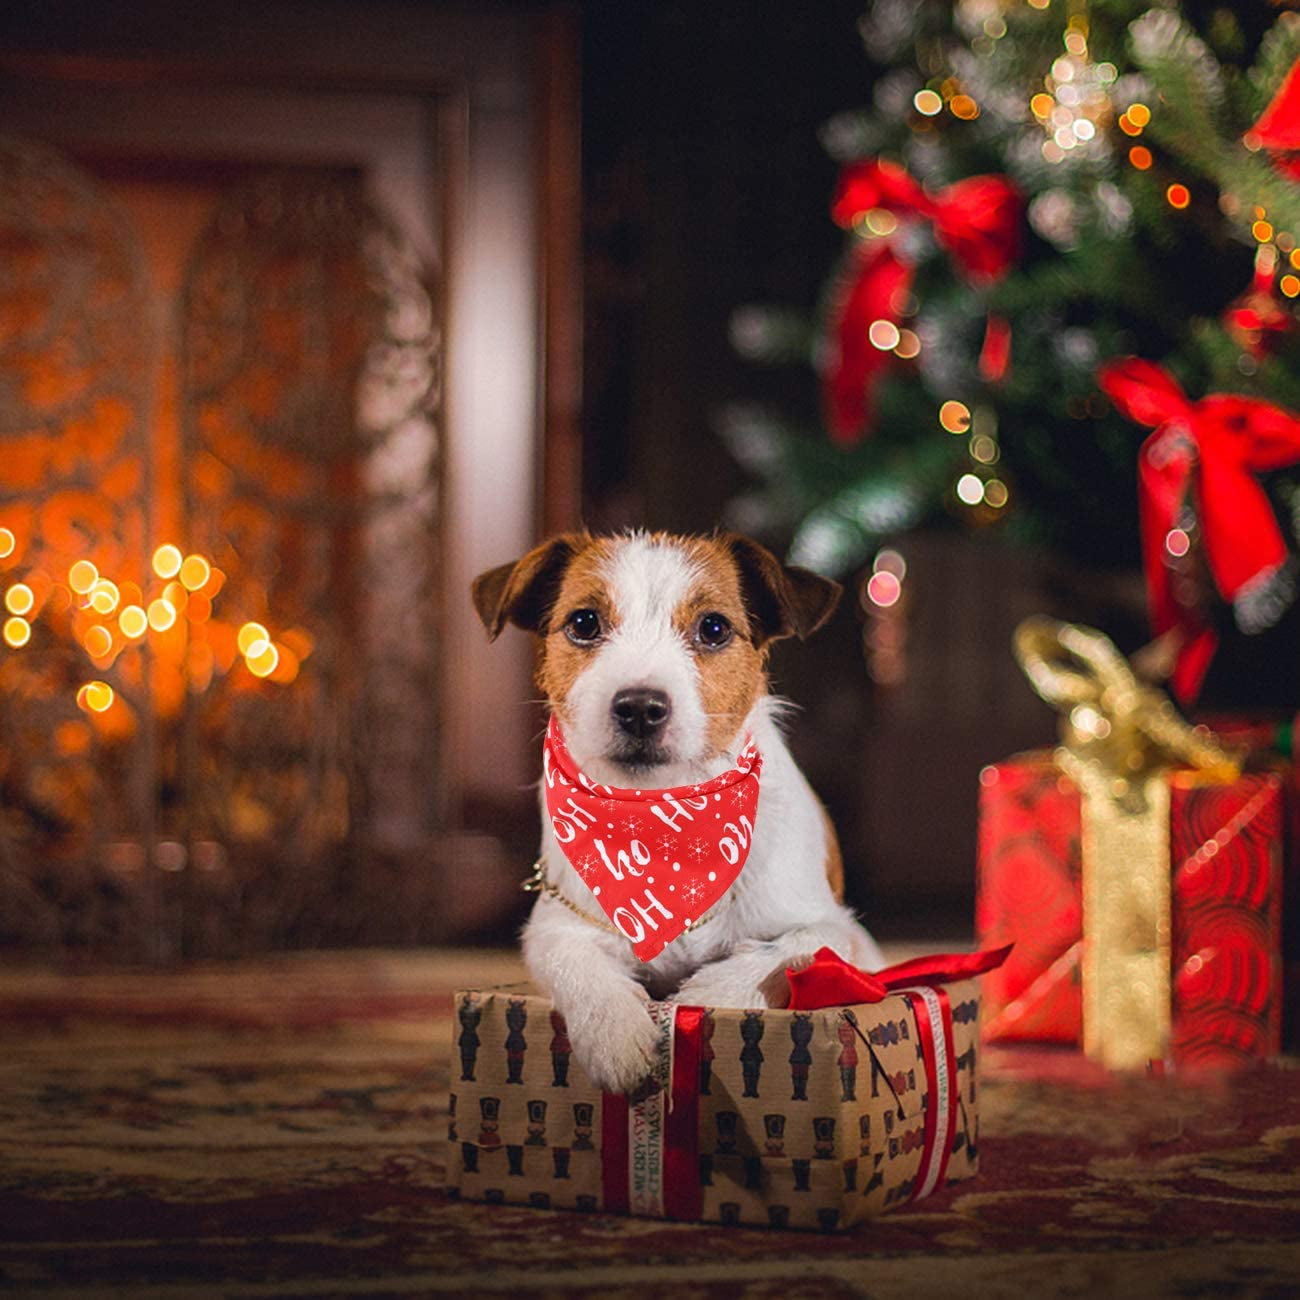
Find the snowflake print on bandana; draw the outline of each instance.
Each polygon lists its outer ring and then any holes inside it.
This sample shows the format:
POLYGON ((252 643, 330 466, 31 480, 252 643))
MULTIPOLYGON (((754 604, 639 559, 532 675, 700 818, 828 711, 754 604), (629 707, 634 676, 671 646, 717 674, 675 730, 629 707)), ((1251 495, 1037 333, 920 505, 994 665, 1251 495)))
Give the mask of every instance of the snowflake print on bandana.
POLYGON ((734 882, 749 855, 757 809, 762 760, 752 739, 747 737, 734 768, 696 786, 640 791, 595 784, 577 768, 565 745, 557 720, 552 716, 544 744, 544 780, 547 809, 555 839, 612 924, 630 941, 637 959, 648 962, 718 902, 734 882))

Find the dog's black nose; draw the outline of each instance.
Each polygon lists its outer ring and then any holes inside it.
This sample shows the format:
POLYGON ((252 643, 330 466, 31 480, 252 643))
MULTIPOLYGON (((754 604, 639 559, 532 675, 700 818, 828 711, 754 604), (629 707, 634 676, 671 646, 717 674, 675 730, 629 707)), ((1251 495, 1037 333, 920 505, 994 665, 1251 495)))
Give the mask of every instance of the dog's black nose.
POLYGON ((619 692, 613 699, 611 710, 614 718, 621 730, 638 739, 645 739, 655 736, 662 728, 670 716, 671 706, 668 695, 660 690, 648 688, 634 688, 619 692))

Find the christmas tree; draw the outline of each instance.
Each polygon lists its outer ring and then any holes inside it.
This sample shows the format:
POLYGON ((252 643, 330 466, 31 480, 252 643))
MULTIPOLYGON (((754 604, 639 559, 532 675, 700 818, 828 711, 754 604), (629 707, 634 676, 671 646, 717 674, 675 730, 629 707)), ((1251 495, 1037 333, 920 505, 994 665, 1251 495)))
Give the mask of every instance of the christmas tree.
MULTIPOLYGON (((1300 347, 1292 301, 1300 292, 1300 163, 1300 39, 1300 15, 1265 5, 1140 4, 1125 0, 876 0, 859 25, 873 71, 871 105, 828 122, 821 141, 842 167, 830 214, 845 230, 845 249, 811 321, 777 308, 742 308, 732 321, 735 345, 758 362, 814 365, 822 391, 821 411, 731 410, 723 433, 760 485, 736 507, 744 525, 792 537, 792 560, 843 577, 869 564, 888 539, 936 518, 1063 552, 1087 565, 1131 565, 1145 552, 1157 631, 1162 598, 1196 635, 1212 622, 1206 591, 1249 632, 1277 621, 1294 591, 1279 525, 1300 509, 1300 436, 1300 347), (1211 483, 1213 453, 1193 450, 1176 473, 1140 461, 1153 427, 1192 427, 1203 416, 1231 438, 1243 420, 1269 448, 1254 460, 1243 452, 1211 483), (1224 573, 1225 540, 1212 537, 1216 514, 1264 533, 1224 573), (1212 394, 1245 399, 1226 406, 1196 402, 1212 394), (1139 525, 1139 473, 1149 476, 1139 525)), ((1204 663, 1185 668, 1187 696, 1204 663)))

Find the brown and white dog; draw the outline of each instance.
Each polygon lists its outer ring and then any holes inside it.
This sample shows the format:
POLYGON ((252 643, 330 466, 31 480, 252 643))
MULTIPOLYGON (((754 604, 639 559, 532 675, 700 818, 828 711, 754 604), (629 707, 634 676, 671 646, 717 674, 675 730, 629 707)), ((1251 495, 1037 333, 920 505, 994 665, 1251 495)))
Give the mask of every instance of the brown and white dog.
POLYGON ((540 895, 523 932, 523 953, 532 976, 565 1017, 577 1061, 595 1083, 609 1091, 634 1091, 646 1078, 658 1031, 642 1006, 649 996, 670 996, 685 1004, 750 1008, 782 1003, 784 969, 827 945, 856 965, 877 968, 884 963, 873 939, 841 902, 842 873, 837 839, 824 810, 791 757, 778 725, 782 704, 767 693, 766 664, 770 642, 791 635, 807 637, 828 619, 841 593, 838 585, 807 570, 784 566, 759 544, 739 536, 686 537, 637 533, 613 537, 563 535, 475 580, 474 605, 493 639, 509 621, 540 636, 536 675, 574 761, 594 781, 620 787, 666 788, 706 781, 733 766, 745 735, 753 735, 764 762, 750 857, 709 925, 682 934, 648 964, 637 961, 626 939, 592 923, 591 893, 560 851, 543 801, 542 869, 572 908, 540 895))

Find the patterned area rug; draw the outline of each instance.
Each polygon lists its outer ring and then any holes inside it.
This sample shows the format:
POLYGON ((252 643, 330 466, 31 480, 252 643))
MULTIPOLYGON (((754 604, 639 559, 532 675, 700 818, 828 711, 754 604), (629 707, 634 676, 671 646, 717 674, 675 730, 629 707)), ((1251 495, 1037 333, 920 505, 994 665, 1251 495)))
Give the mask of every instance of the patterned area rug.
POLYGON ((1113 1083, 1084 1070, 1073 1053, 986 1050, 982 1059, 981 1177, 845 1236, 686 1225, 454 1203, 442 1193, 453 987, 517 979, 512 956, 478 953, 305 955, 171 973, 83 975, 0 971, 0 1290, 37 1296, 182 1297, 481 1295, 638 1297, 675 1288, 694 1297, 981 1296, 1295 1296, 1300 1286, 1300 1063, 1292 1061, 1216 1082, 1147 1078, 1113 1083))

